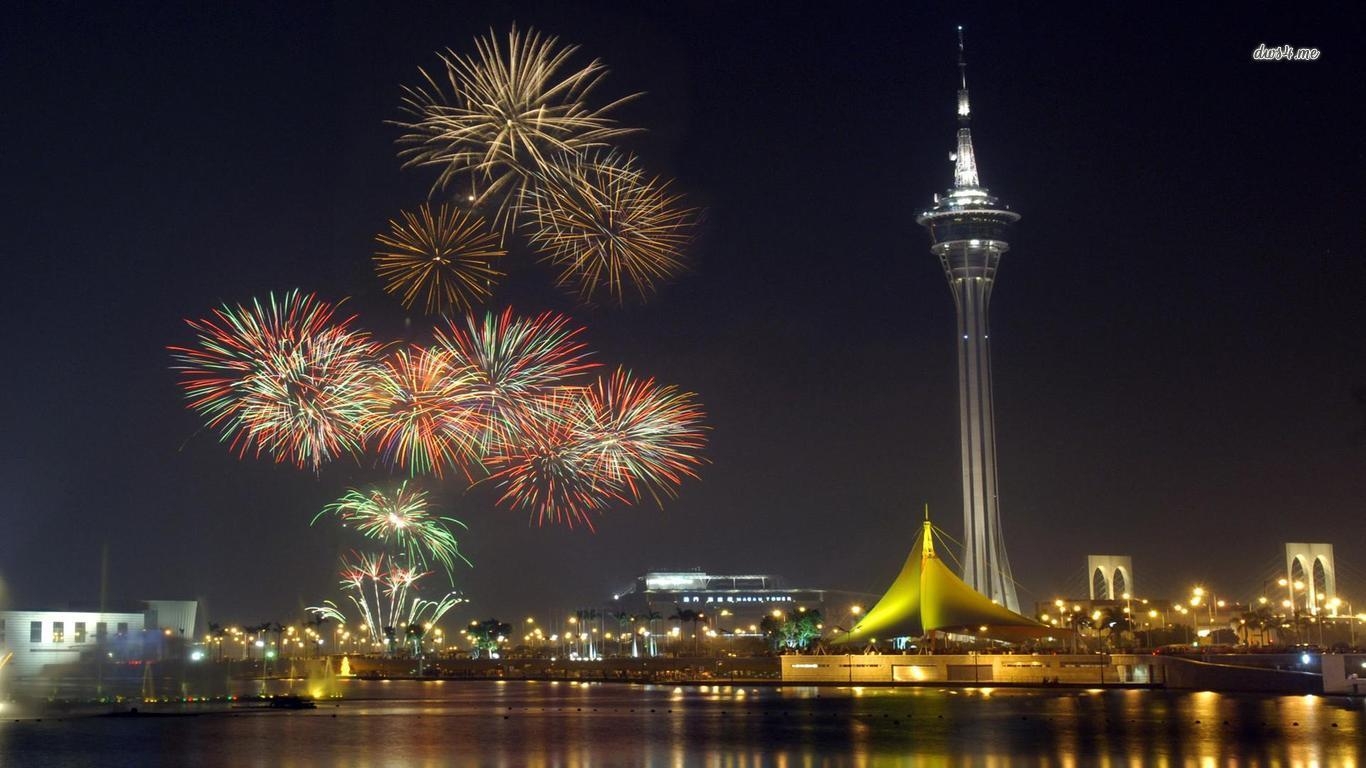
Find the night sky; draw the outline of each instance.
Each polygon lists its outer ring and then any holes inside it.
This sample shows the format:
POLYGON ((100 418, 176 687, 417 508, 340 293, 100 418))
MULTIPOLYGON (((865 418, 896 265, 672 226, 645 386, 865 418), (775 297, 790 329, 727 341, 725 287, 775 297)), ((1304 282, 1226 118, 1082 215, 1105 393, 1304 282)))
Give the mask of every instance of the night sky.
POLYGON ((485 4, 429 2, 358 9, 327 4, 38 4, 9 9, 0 30, 5 365, 0 472, 0 605, 45 607, 98 598, 105 550, 111 598, 200 598, 210 621, 287 620, 336 593, 335 560, 349 540, 308 520, 347 487, 386 473, 343 461, 317 475, 263 459, 237 460, 184 406, 165 346, 194 341, 183 321, 220 305, 297 287, 340 300, 379 336, 422 340, 429 323, 383 292, 369 257, 388 219, 426 199, 433 172, 401 169, 394 149, 400 90, 445 47, 469 52, 474 36, 515 23, 556 35, 610 66, 597 102, 647 92, 617 113, 623 123, 649 129, 626 144, 707 212, 688 272, 646 305, 584 309, 551 285, 552 272, 521 249, 491 307, 566 311, 585 326, 598 357, 698 393, 710 416, 709 464, 672 504, 615 510, 597 518, 598 532, 529 527, 526 515, 493 508, 493 488, 444 488, 442 509, 470 524, 461 545, 476 566, 458 577, 472 604, 454 616, 512 616, 597 604, 650 568, 782 574, 800 585, 880 592, 899 569, 928 501, 936 522, 955 537, 961 531, 954 309, 944 277, 913 217, 951 184, 954 129, 954 24, 966 25, 975 148, 985 185, 1024 216, 999 274, 991 310, 1002 519, 1022 603, 1082 592, 1087 553, 1132 554, 1139 593, 1166 597, 1201 581, 1222 597, 1252 598, 1275 573, 1285 540, 1329 541, 1337 546, 1342 591, 1366 603, 1366 295, 1363 17, 1247 9, 1204 17, 1137 6, 1044 10, 1036 3, 871 13, 853 7, 731 3, 485 4), (1317 63, 1252 62, 1258 43, 1320 48, 1317 63))

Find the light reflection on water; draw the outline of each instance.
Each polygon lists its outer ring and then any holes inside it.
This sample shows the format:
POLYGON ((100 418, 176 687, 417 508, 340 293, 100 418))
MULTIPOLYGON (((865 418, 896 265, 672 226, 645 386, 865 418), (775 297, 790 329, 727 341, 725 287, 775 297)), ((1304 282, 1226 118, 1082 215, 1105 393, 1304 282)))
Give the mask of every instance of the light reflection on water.
POLYGON ((77 718, 0 721, 0 764, 41 767, 101 764, 174 765, 292 768, 299 766, 421 766, 474 765, 573 768, 606 765, 718 766, 723 768, 910 765, 1207 766, 1359 766, 1366 720, 1361 700, 1297 696, 1264 696, 1129 690, 1104 691, 991 689, 762 687, 758 686, 642 686, 532 682, 375 682, 345 681, 343 699, 309 711, 241 712, 183 717, 77 718))

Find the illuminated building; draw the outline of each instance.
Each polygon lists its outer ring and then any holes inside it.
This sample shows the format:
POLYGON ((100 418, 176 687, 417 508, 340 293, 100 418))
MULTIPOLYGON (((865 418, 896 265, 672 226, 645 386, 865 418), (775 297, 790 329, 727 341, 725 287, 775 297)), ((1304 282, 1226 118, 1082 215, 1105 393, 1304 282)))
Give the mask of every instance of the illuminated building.
POLYGON ((932 252, 940 259, 954 297, 957 312, 958 338, 959 405, 964 516, 963 580, 977 591, 1017 612, 1020 607, 1003 539, 999 514, 988 316, 988 306, 999 260, 1008 249, 1011 226, 1021 217, 996 200, 980 182, 969 126, 970 112, 961 27, 959 28, 958 147, 951 157, 955 164, 954 185, 944 196, 936 195, 934 206, 918 215, 917 222, 929 231, 932 252))
POLYGON ((45 666, 69 664, 86 660, 97 650, 113 661, 141 659, 156 655, 169 635, 188 641, 193 639, 197 608, 196 601, 143 601, 135 604, 102 610, 75 604, 70 609, 34 611, 18 610, 0 611, 0 658, 13 654, 3 673, 9 680, 40 674, 45 666))
POLYGON ((718 618, 714 629, 745 628, 756 625, 775 610, 785 613, 801 609, 819 610, 827 620, 838 621, 851 605, 868 603, 874 595, 837 590, 791 587, 782 577, 761 574, 741 575, 719 575, 695 570, 649 572, 635 579, 632 584, 613 595, 614 604, 625 610, 638 613, 657 612, 666 618, 681 608, 718 618))

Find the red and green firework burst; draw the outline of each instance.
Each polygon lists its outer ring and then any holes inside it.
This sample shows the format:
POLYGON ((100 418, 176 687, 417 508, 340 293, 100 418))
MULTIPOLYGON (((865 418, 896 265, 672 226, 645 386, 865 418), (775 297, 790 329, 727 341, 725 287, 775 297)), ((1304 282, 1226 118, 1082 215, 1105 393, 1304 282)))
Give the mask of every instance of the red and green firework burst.
POLYGON ((471 480, 483 453, 481 439, 486 432, 485 416, 480 409, 474 369, 456 359, 445 349, 414 347, 393 352, 379 365, 371 387, 364 399, 360 428, 368 441, 373 441, 385 462, 414 474, 433 474, 440 478, 448 468, 460 468, 471 480))
POLYGON ((275 460, 318 469, 326 460, 360 452, 364 394, 371 388, 378 346, 366 332, 351 328, 352 317, 336 320, 334 306, 294 290, 279 298, 271 293, 266 301, 253 300, 250 305, 222 306, 208 318, 186 321, 199 334, 196 347, 170 347, 190 407, 203 417, 239 455, 269 453, 275 460))
POLYGON ((472 369, 469 385, 475 393, 475 402, 487 425, 484 441, 487 452, 494 453, 521 430, 521 422, 529 418, 529 409, 555 389, 598 365, 589 361, 586 345, 579 339, 582 329, 571 326, 569 318, 549 312, 530 318, 516 317, 510 307, 500 314, 486 313, 481 323, 472 315, 465 318, 464 328, 454 321, 447 321, 447 326, 436 330, 437 346, 451 354, 455 364, 472 369))

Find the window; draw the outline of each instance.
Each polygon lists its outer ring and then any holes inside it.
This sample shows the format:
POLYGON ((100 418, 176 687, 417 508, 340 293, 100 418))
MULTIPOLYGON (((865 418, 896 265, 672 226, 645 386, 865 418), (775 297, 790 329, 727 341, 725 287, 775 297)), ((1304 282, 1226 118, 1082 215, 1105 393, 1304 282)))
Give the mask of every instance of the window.
POLYGON ((127 635, 128 631, 128 622, 118 622, 117 625, 117 632, 118 636, 122 637, 127 635))
POLYGON ((85 643, 87 638, 86 622, 76 622, 74 626, 74 643, 85 643))
POLYGON ((96 622, 96 641, 99 643, 103 643, 107 638, 107 622, 96 622))
POLYGON ((42 621, 30 621, 30 643, 42 643, 42 621))
POLYGON ((53 622, 52 637, 52 643, 62 643, 65 641, 64 632, 64 622, 53 622))
POLYGON ((6 637, 5 620, 0 618, 0 646, 3 646, 6 642, 6 637))

